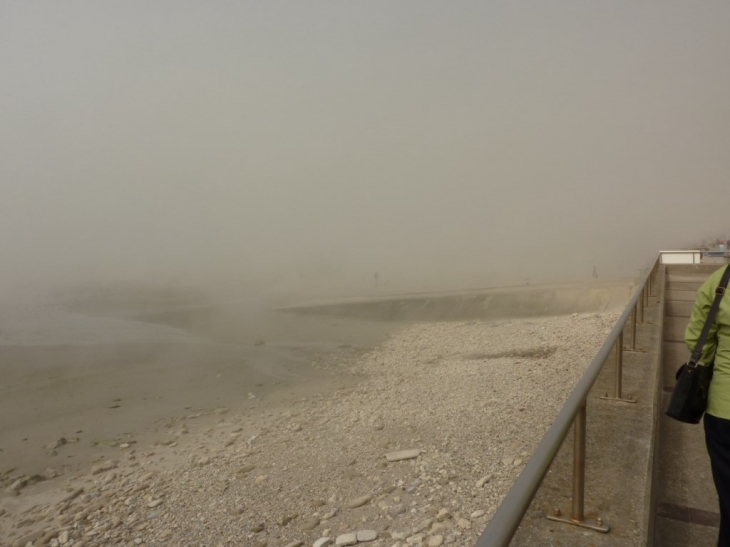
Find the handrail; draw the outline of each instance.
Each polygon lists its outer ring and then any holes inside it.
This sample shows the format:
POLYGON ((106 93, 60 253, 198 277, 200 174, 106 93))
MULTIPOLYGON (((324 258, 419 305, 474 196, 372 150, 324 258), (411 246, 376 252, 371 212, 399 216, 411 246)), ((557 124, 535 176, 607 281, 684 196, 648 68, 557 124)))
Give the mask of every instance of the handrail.
POLYGON ((613 348, 623 339, 623 331, 628 320, 632 316, 632 322, 636 322, 636 310, 640 307, 642 319, 644 306, 651 289, 651 285, 661 260, 660 255, 644 276, 621 316, 592 361, 585 373, 580 379, 522 471, 512 486, 477 542, 475 547, 507 547, 518 528, 548 470, 574 422, 579 426, 576 418, 584 407, 588 394, 595 382, 613 348))

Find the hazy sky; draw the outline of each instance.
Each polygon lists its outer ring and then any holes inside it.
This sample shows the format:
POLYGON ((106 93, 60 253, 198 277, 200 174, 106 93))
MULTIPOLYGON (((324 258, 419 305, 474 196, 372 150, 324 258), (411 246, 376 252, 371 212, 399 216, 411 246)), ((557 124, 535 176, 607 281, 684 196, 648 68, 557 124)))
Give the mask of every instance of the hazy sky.
POLYGON ((727 204, 730 186, 730 3, 724 1, 431 2, 200 1, 40 2, 0 1, 0 281, 5 285, 91 279, 150 279, 191 281, 265 277, 279 283, 317 277, 342 287, 370 281, 375 270, 393 287, 452 286, 589 277, 595 263, 601 275, 633 275, 659 248, 675 248, 711 235, 730 234, 727 204))

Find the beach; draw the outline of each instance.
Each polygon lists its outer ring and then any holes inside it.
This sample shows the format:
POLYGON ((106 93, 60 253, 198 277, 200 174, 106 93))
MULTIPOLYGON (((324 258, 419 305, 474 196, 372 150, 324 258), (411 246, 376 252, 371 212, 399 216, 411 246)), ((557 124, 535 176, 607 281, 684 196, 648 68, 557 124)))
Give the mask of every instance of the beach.
POLYGON ((356 319, 272 315, 236 342, 235 325, 243 326, 251 313, 233 305, 214 310, 188 306, 136 315, 134 328, 125 323, 123 341, 100 344, 3 346, 10 372, 3 412, 19 407, 16 420, 3 418, 3 496, 0 502, 0 536, 11 545, 188 545, 325 545, 350 534, 371 545, 472 545, 617 318, 610 313, 522 319, 436 323, 359 323, 356 319))
POLYGON ((153 306, 131 305, 120 306, 97 298, 68 298, 7 306, 0 322, 0 474, 12 468, 29 475, 40 474, 50 467, 60 472, 75 470, 113 452, 115 446, 124 442, 152 442, 170 419, 190 414, 210 415, 216 407, 245 408, 258 398, 276 401, 330 382, 350 382, 345 376, 334 379, 310 366, 315 357, 339 349, 369 348, 383 339, 394 325, 311 317, 307 318, 267 311, 259 303, 241 302, 188 303, 181 298, 153 306))

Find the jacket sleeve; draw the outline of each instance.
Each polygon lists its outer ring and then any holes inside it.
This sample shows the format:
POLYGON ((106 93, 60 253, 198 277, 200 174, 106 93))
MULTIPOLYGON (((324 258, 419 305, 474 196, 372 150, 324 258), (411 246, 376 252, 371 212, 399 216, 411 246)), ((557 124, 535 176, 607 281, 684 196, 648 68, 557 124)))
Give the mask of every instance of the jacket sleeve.
MULTIPOLYGON (((694 350, 703 328, 713 302, 715 295, 715 289, 719 282, 712 275, 698 291, 697 296, 690 319, 685 332, 685 341, 690 353, 694 350)), ((701 360, 704 363, 709 363, 713 361, 717 345, 717 341, 718 325, 716 321, 713 324, 703 348, 701 360)))

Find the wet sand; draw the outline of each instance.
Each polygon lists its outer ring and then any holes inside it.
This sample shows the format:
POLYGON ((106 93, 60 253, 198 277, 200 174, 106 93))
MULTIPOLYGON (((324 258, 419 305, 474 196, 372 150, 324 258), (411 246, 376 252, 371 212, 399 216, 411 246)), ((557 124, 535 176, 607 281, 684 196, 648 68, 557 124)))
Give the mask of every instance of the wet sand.
POLYGON ((115 451, 119 443, 153 444, 163 436, 171 418, 195 415, 201 422, 212 421, 223 408, 238 409, 248 406, 285 405, 289 399, 308 393, 332 390, 357 379, 326 373, 311 366, 313 360, 336 351, 353 351, 378 345, 397 324, 359 321, 345 318, 305 317, 268 311, 258 303, 242 301, 227 303, 168 303, 152 306, 116 305, 112 302, 71 300, 6 306, 0 324, 0 474, 11 469, 30 475, 44 472, 48 468, 62 472, 73 471, 115 451), (61 438, 69 442, 53 449, 61 438))

